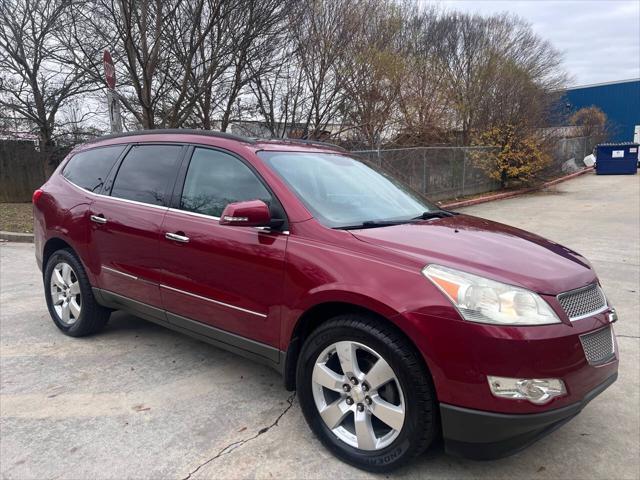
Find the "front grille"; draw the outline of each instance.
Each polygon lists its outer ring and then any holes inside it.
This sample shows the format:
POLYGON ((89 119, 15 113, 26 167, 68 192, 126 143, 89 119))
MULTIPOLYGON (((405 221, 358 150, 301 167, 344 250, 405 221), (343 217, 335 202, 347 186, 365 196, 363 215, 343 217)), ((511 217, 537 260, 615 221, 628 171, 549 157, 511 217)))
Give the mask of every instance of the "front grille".
POLYGON ((557 298, 560 304, 570 320, 575 320, 589 316, 600 312, 607 308, 606 298, 600 287, 596 284, 592 284, 585 287, 559 294, 557 298))
POLYGON ((588 363, 592 365, 601 365, 613 359, 615 355, 614 350, 613 330, 611 326, 608 326, 597 331, 579 336, 588 363))

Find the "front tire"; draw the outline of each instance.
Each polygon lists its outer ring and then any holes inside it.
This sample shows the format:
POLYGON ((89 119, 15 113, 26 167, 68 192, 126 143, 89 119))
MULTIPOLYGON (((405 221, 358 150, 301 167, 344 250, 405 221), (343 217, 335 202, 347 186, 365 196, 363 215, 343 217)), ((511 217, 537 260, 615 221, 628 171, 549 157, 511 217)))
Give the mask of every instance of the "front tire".
POLYGON ((415 349, 398 331, 375 318, 357 314, 334 317, 311 333, 303 346, 298 363, 296 380, 300 404, 308 424, 326 447, 342 460, 357 467, 374 472, 392 471, 430 446, 437 432, 437 413, 435 395, 429 374, 415 349))
POLYGON ((93 295, 92 289, 84 268, 72 250, 62 249, 53 253, 48 260, 44 272, 44 285, 46 302, 52 319, 58 328, 67 335, 74 337, 80 337, 95 333, 102 329, 109 319, 110 311, 97 303, 93 295))

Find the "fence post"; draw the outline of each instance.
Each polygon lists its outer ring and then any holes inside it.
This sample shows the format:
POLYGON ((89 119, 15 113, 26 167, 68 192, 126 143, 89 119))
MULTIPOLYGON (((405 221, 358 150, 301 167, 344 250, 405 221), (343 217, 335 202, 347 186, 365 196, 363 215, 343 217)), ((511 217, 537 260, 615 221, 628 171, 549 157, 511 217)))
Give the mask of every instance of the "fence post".
POLYGON ((467 149, 465 148, 461 151, 463 151, 462 180, 462 196, 466 195, 465 194, 465 187, 466 173, 467 153, 467 149))
POLYGON ((422 193, 426 195, 427 191, 426 160, 426 149, 422 149, 422 193))
POLYGON ((451 183, 450 182, 451 187, 451 193, 455 198, 455 192, 457 192, 459 187, 456 183, 455 172, 456 174, 455 158, 456 160, 455 151, 455 147, 447 147, 450 152, 450 171, 451 179, 450 177, 451 183))

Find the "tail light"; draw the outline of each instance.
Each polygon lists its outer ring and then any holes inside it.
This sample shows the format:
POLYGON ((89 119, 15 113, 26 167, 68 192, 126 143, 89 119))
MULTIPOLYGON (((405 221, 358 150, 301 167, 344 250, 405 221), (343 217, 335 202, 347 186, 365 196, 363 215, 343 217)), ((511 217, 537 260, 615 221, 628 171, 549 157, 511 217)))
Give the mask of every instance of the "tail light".
POLYGON ((32 197, 32 203, 35 205, 39 199, 42 195, 43 194, 43 190, 39 189, 36 189, 33 194, 32 197))

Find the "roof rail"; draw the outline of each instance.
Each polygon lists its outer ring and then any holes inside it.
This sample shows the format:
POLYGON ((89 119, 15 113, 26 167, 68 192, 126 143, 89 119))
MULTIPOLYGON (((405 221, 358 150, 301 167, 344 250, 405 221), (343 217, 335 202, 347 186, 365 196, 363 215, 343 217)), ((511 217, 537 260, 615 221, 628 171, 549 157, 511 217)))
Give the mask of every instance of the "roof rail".
POLYGON ((325 147, 341 151, 347 151, 346 149, 340 146, 327 142, 312 140, 302 139, 280 138, 270 138, 260 139, 256 138, 255 140, 259 141, 263 141, 270 142, 268 141, 287 143, 307 145, 313 146, 314 145, 325 147))
POLYGON ((225 132, 197 129, 192 129, 173 128, 169 129, 149 129, 113 134, 98 137, 87 142, 88 143, 92 143, 110 139, 120 138, 133 136, 137 136, 159 134, 180 134, 197 135, 229 139, 253 144, 256 140, 249 138, 231 134, 225 132))

